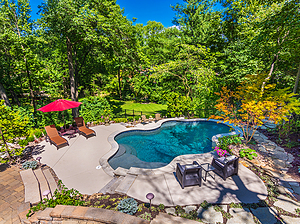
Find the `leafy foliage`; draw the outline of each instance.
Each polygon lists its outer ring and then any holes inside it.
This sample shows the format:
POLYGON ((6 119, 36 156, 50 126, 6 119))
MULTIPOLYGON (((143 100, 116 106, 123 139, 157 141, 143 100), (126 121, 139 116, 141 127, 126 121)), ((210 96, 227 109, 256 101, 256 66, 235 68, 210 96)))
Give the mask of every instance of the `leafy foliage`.
POLYGON ((239 153, 241 158, 246 157, 250 160, 251 160, 255 157, 257 157, 257 154, 255 150, 253 149, 248 148, 244 149, 240 149, 239 153))
POLYGON ((218 148, 226 151, 231 153, 232 149, 228 147, 231 145, 237 145, 242 143, 241 139, 240 139, 239 135, 227 135, 229 136, 225 136, 218 138, 218 148))
POLYGON ((58 182, 58 189, 56 189, 52 198, 48 199, 49 198, 44 198, 38 205, 31 207, 27 214, 26 213, 27 218, 33 214, 35 212, 39 210, 43 210, 47 207, 53 208, 57 205, 69 205, 80 206, 84 204, 84 202, 82 199, 82 194, 80 194, 78 190, 73 189, 69 189, 65 187, 65 186, 60 179, 58 182))
POLYGON ((3 99, 0 103, 0 143, 1 149, 0 147, 0 152, 3 152, 7 154, 7 158, 1 158, 1 163, 13 162, 15 158, 21 155, 24 149, 25 148, 15 148, 11 147, 6 143, 11 143, 13 144, 18 143, 20 137, 25 137, 28 133, 28 118, 26 117, 21 117, 18 112, 14 112, 12 109, 7 106, 4 105, 3 99))
POLYGON ((132 198, 127 198, 122 200, 121 200, 117 207, 118 211, 131 215, 135 214, 138 208, 138 203, 132 198))
POLYGON ((295 98, 293 93, 289 93, 287 89, 280 89, 273 91, 276 85, 272 84, 264 84, 265 79, 265 75, 258 75, 256 76, 249 76, 249 80, 241 85, 236 92, 231 91, 224 87, 222 89, 221 93, 215 93, 221 96, 216 107, 219 111, 221 115, 213 115, 209 117, 211 118, 224 120, 224 122, 234 123, 236 125, 240 125, 243 131, 243 135, 248 143, 250 141, 258 127, 264 124, 267 119, 277 124, 279 122, 283 120, 288 120, 287 116, 294 112, 296 113, 300 113, 300 109, 299 108, 300 102, 295 98), (265 88, 261 88, 265 85, 265 88))

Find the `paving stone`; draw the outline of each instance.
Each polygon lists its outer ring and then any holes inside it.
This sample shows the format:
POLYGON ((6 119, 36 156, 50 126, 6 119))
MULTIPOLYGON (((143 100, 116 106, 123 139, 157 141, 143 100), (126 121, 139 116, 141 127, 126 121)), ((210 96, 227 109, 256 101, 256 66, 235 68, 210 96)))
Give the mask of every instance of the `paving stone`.
POLYGON ((87 211, 85 215, 85 219, 95 221, 104 222, 109 221, 112 216, 113 216, 114 212, 111 210, 90 207, 87 211))
POLYGON ((63 211, 67 206, 65 205, 57 205, 52 211, 50 214, 51 217, 60 218, 61 216, 61 214, 63 211))
POLYGON ((245 208, 246 209, 240 208, 231 208, 230 207, 229 212, 233 217, 227 221, 227 224, 245 223, 250 224, 255 224, 254 219, 253 221, 253 216, 250 211, 249 209, 245 208))
POLYGON ((256 218, 263 224, 268 223, 275 223, 277 222, 276 215, 276 210, 274 208, 264 207, 260 207, 262 208, 252 209, 251 210, 251 211, 256 218))
POLYGON ((170 208, 166 208, 165 210, 167 214, 177 215, 176 214, 176 209, 172 207, 170 208))
POLYGON ((72 214, 72 218, 79 219, 83 219, 88 209, 88 207, 79 206, 75 206, 77 207, 73 210, 72 214))
POLYGON ((189 212, 197 209, 197 206, 187 206, 182 208, 185 210, 185 213, 189 214, 189 212))
POLYGON ((222 224, 223 220, 222 214, 221 212, 217 212, 215 211, 213 206, 211 206, 206 210, 201 207, 197 210, 198 216, 204 223, 214 223, 221 222, 222 224))
POLYGON ((291 186, 294 191, 296 194, 300 194, 300 187, 298 186, 292 186, 294 185, 291 186))
POLYGON ((266 150, 271 151, 273 151, 276 147, 276 146, 269 144, 265 144, 267 145, 264 145, 266 149, 266 150))
POLYGON ((281 217, 283 221, 283 223, 288 224, 299 224, 300 222, 300 218, 296 218, 289 216, 281 216, 281 217))
POLYGON ((285 210, 294 214, 296 214, 295 210, 296 208, 300 208, 300 203, 293 200, 283 195, 279 195, 279 196, 277 199, 279 200, 274 203, 274 206, 277 206, 285 210))

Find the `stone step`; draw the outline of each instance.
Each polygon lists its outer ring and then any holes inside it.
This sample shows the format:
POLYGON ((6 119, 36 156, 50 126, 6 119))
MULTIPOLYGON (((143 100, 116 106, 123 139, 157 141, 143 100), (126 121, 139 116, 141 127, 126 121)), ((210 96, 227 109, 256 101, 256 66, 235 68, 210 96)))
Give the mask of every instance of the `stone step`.
POLYGON ((108 193, 112 194, 116 192, 115 191, 116 189, 123 180, 125 177, 123 176, 119 176, 121 177, 115 177, 107 184, 97 193, 101 193, 105 194, 108 193))
POLYGON ((40 190, 38 181, 31 168, 20 172, 21 177, 24 184, 25 192, 25 203, 28 202, 29 202, 32 204, 36 204, 41 201, 40 190))
POLYGON ((53 177, 49 169, 45 169, 47 170, 43 170, 44 175, 48 183, 49 188, 50 188, 49 190, 51 191, 51 195, 53 196, 55 191, 57 188, 57 186, 56 182, 53 177))
POLYGON ((152 224, 185 224, 199 224, 199 222, 194 220, 191 220, 180 217, 169 215, 165 213, 160 213, 149 223, 152 224))
POLYGON ((126 194, 129 189, 130 188, 137 177, 136 175, 127 174, 125 177, 115 190, 115 192, 123 194, 126 194))
POLYGON ((44 195, 43 197, 43 192, 48 191, 46 190, 50 190, 48 184, 48 183, 44 175, 42 170, 41 169, 37 169, 33 171, 38 181, 40 190, 41 198, 42 200, 44 196, 45 197, 44 195))

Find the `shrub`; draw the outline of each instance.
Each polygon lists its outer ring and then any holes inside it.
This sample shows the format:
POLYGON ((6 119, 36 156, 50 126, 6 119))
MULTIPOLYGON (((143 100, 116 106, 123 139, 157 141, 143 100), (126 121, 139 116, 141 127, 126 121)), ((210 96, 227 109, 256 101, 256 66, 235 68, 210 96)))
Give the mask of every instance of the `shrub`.
POLYGON ((44 129, 43 128, 42 132, 45 137, 47 134, 46 130, 44 129))
POLYGON ((146 220, 151 221, 152 217, 150 213, 145 212, 145 213, 138 216, 139 217, 146 220))
POLYGON ((257 154, 255 150, 248 148, 246 149, 240 149, 239 153, 241 158, 245 157, 245 156, 250 160, 254 159, 253 158, 253 157, 257 157, 257 154))
POLYGON ((58 125, 55 126, 58 132, 59 131, 61 130, 61 127, 58 125))
POLYGON ((221 149, 231 153, 232 150, 229 147, 229 145, 237 145, 242 143, 241 139, 240 139, 239 135, 228 135, 230 136, 225 136, 218 138, 219 143, 218 146, 221 149))
POLYGON ((36 137, 37 138, 43 137, 42 136, 42 132, 40 130, 36 130, 34 133, 34 134, 36 137))
POLYGON ((223 156, 227 153, 229 153, 225 150, 220 149, 217 145, 214 150, 217 152, 218 156, 222 157, 223 156))
POLYGON ((28 145, 28 141, 26 139, 23 139, 19 140, 18 144, 22 147, 24 147, 28 145))
POLYGON ((29 168, 33 169, 36 169, 37 167, 37 163, 38 165, 37 161, 27 161, 23 163, 22 166, 23 169, 31 169, 29 168))
POLYGON ((27 135, 26 140, 29 142, 33 142, 34 140, 34 136, 32 135, 28 136, 27 135))
POLYGON ((160 210, 164 210, 165 209, 165 205, 163 204, 159 204, 159 206, 158 206, 160 210))
POLYGON ((122 200, 121 200, 117 207, 118 211, 131 215, 135 214, 138 208, 138 203, 132 198, 127 198, 122 200))
POLYGON ((130 122, 132 122, 133 121, 133 117, 129 117, 126 119, 130 122))
POLYGON ((127 121, 127 119, 125 118, 116 118, 113 120, 117 123, 123 122, 126 123, 127 121))

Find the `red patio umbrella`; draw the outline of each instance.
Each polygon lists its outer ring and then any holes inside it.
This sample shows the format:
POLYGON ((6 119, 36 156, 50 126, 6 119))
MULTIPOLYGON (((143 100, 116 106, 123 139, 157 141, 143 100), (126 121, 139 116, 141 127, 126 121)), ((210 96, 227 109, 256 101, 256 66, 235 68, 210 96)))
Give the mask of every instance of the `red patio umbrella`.
MULTIPOLYGON (((83 103, 79 102, 60 99, 57 100, 45 106, 38 109, 39 111, 46 112, 59 111, 63 111, 69 109, 78 107, 78 106, 83 103)), ((62 114, 63 115, 64 125, 65 125, 64 115, 62 114)))

